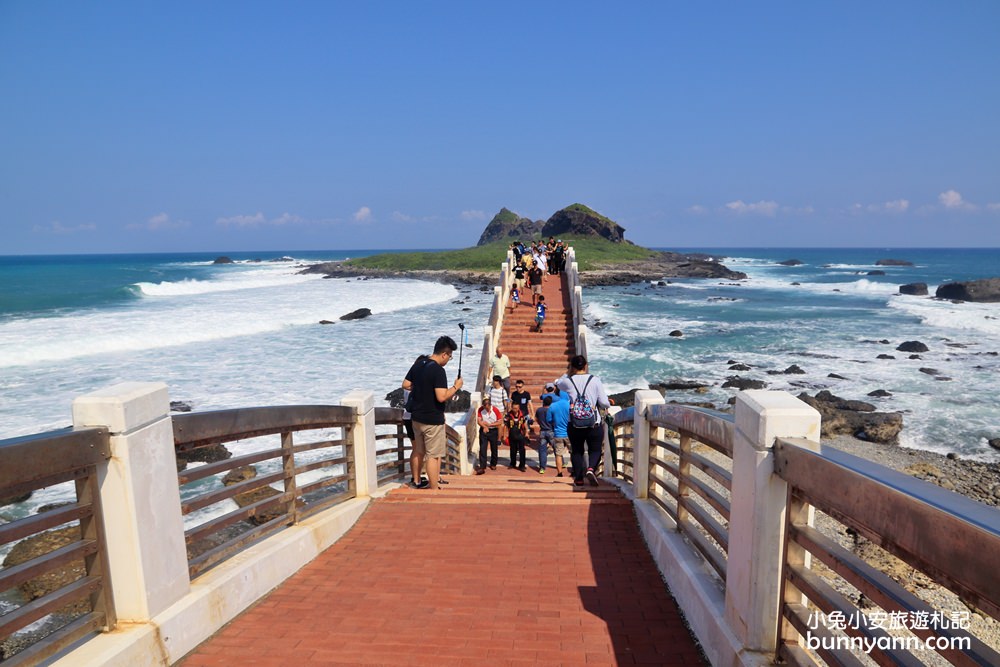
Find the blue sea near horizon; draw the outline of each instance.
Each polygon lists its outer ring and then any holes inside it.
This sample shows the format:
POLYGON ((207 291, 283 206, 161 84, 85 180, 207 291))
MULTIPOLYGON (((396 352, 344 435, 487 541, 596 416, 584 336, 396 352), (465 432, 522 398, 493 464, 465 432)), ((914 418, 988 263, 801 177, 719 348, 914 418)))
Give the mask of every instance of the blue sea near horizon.
MULTIPOLYGON (((201 410, 280 404, 336 404, 353 389, 373 390, 377 405, 384 405, 417 354, 427 352, 439 335, 460 336, 459 323, 465 324, 471 347, 464 347, 463 376, 473 386, 493 291, 412 280, 334 279, 298 273, 307 265, 379 252, 367 251, 228 253, 234 264, 213 264, 219 253, 0 258, 0 440, 69 426, 73 398, 124 381, 165 382, 171 398, 201 410), (348 322, 338 318, 358 308, 371 308, 372 317, 348 322)), ((957 303, 896 294, 901 283, 927 282, 931 293, 942 282, 1000 276, 1000 249, 689 249, 723 258, 728 267, 748 273, 747 281, 669 279, 669 283, 585 288, 585 315, 591 328, 590 365, 613 393, 675 379, 699 380, 711 385, 707 393, 672 392, 667 400, 727 402, 734 391, 721 388, 733 360, 752 366, 741 374, 795 394, 827 389, 844 398, 870 401, 880 410, 904 413, 900 445, 990 461, 1000 460, 986 440, 1000 436, 1000 407, 995 396, 1000 360, 1000 304, 957 303), (921 340, 931 349, 915 360, 894 348, 906 340, 921 340), (910 260, 914 266, 875 266, 878 259, 910 260), (805 371, 802 375, 767 374, 794 365, 805 371), (877 388, 892 392, 890 397, 874 399, 866 395, 877 388), (801 266, 780 266, 788 258, 803 261, 801 266)), ((21 505, 0 509, 0 520, 30 513, 42 504, 64 500, 42 492, 21 505)))

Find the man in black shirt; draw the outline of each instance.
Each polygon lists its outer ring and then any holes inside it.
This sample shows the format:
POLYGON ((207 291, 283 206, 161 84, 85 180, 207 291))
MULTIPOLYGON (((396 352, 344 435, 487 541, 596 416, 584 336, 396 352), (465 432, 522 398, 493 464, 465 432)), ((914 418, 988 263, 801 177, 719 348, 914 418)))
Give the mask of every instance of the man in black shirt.
POLYGON ((510 395, 511 405, 516 404, 520 405, 521 414, 530 419, 530 416, 534 414, 534 406, 533 406, 530 393, 525 389, 523 380, 518 380, 515 384, 515 391, 510 395))
POLYGON ((433 490, 439 490, 440 460, 446 454, 445 403, 453 397, 463 385, 462 377, 458 377, 452 387, 448 387, 444 367, 452 357, 457 345, 453 339, 443 335, 436 342, 433 354, 425 360, 418 360, 407 373, 402 385, 404 390, 410 390, 412 400, 411 411, 414 430, 410 462, 413 485, 420 488, 420 472, 426 462, 429 487, 433 490))

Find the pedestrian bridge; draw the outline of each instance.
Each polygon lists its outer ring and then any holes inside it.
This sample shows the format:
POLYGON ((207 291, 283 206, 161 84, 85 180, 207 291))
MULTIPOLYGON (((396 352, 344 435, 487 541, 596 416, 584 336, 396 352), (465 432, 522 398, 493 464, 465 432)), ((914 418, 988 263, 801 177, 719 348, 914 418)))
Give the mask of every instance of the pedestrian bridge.
MULTIPOLYGON (((405 488, 408 446, 398 409, 376 408, 371 391, 353 391, 331 406, 281 406, 171 415, 166 386, 132 382, 80 397, 73 404, 74 429, 0 441, 0 498, 72 482, 74 501, 0 527, 0 546, 46 534, 51 548, 0 568, 0 589, 16 606, 0 617, 0 639, 18 639, 5 665, 405 664, 725 665, 800 664, 928 664, 999 665, 994 626, 1000 615, 1000 511, 819 444, 819 414, 783 392, 749 391, 738 394, 733 415, 665 403, 658 391, 637 391, 635 405, 613 415, 615 458, 607 442, 601 486, 575 492, 566 479, 529 471, 469 476, 477 426, 468 415, 448 429, 447 486, 439 494, 405 488), (177 460, 233 441, 258 444, 247 453, 178 471, 177 460), (931 598, 910 582, 919 575, 944 593, 931 598), (43 575, 60 575, 44 590, 32 585, 43 575)), ((571 254, 569 272, 553 285, 565 308, 551 308, 546 329, 568 332, 576 353, 588 353, 578 274, 571 254)), ((509 275, 505 263, 484 337, 483 365, 499 340, 506 348, 520 322, 505 310, 509 275)))

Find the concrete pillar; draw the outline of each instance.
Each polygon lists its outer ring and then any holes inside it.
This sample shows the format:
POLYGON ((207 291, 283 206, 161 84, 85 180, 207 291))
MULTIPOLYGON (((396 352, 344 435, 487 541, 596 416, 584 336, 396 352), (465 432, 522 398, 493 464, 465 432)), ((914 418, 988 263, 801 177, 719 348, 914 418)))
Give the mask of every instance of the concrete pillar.
POLYGON ((665 399, 657 390, 640 390, 635 393, 634 400, 633 445, 633 491, 636 498, 647 498, 649 487, 649 464, 651 428, 647 416, 647 411, 650 406, 664 404, 665 399))
POLYGON ((352 445, 354 462, 354 477, 356 494, 358 498, 369 496, 378 489, 377 456, 377 447, 374 408, 374 394, 369 391, 356 390, 347 394, 341 401, 341 405, 354 408, 355 422, 349 433, 348 438, 352 445))
POLYGON ((112 457, 107 465, 98 467, 98 479, 108 547, 108 561, 111 589, 119 621, 142 622, 152 618, 188 593, 190 588, 187 558, 167 388, 166 384, 127 382, 75 398, 72 405, 74 427, 103 426, 109 428, 112 457))
POLYGON ((818 443, 820 436, 820 415, 816 410, 785 392, 752 390, 736 394, 735 425, 725 609, 727 622, 746 650, 771 655, 776 649, 781 588, 780 574, 782 567, 788 485, 773 472, 773 445, 777 437, 805 438, 818 443))

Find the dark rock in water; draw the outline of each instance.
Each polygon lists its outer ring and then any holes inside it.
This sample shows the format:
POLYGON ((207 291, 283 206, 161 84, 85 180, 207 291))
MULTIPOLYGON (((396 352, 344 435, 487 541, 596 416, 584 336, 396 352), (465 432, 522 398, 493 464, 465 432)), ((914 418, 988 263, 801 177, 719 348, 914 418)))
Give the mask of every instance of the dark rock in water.
POLYGON ((216 258, 213 262, 213 264, 230 264, 235 262, 228 256, 221 256, 216 258))
POLYGON ((722 385, 722 388, 734 388, 741 391, 751 389, 764 389, 767 385, 763 380, 756 380, 739 376, 729 376, 722 385))
POLYGON ((894 360, 895 356, 887 354, 880 354, 875 358, 879 359, 894 360))
POLYGON ((710 383, 678 379, 675 379, 655 384, 648 385, 650 389, 655 389, 661 391, 688 390, 697 390, 707 388, 710 383))
POLYGON ((224 486, 231 486, 257 477, 258 473, 257 469, 251 465, 234 468, 231 470, 221 479, 224 486))
POLYGON ((36 514, 43 514, 50 511, 57 509, 75 504, 76 503, 66 501, 64 502, 59 502, 47 504, 40 507, 36 510, 36 514))
POLYGON ((793 364, 781 372, 784 374, 805 374, 806 372, 797 365, 793 364))
POLYGON ((31 498, 32 492, 28 492, 20 495, 0 497, 0 507, 13 504, 18 503, 24 502, 31 498))
POLYGON ((887 272, 880 270, 871 270, 873 271, 868 271, 866 275, 871 276, 885 276, 887 272))
POLYGON ((226 460, 232 457, 232 453, 222 444, 214 444, 176 453, 177 461, 211 463, 226 460))
POLYGON ((926 283, 911 283, 909 284, 901 285, 899 288, 899 293, 907 295, 924 296, 928 295, 928 287, 926 283))
POLYGON ((470 311, 473 309, 469 307, 464 307, 466 308, 462 308, 463 313, 464 312, 466 311, 470 311))
POLYGON ((613 405, 621 407, 623 409, 634 406, 634 400, 635 394, 639 389, 631 389, 624 392, 609 395, 609 398, 613 404, 613 405))
POLYGON ((785 266, 799 266, 803 264, 802 260, 794 259, 790 259, 778 262, 776 262, 780 265, 785 266))
POLYGON ((672 330, 668 335, 672 337, 681 337, 683 336, 683 332, 679 330, 672 330))
POLYGON ((817 409, 821 415, 821 437, 829 438, 844 434, 872 442, 887 443, 895 443, 903 425, 901 413, 884 413, 876 412, 871 404, 860 401, 846 400, 836 396, 827 391, 820 391, 814 398, 803 392, 798 398, 817 409))
POLYGON ((993 448, 999 450, 1000 450, 1000 438, 993 438, 988 440, 988 445, 993 448))
POLYGON ((919 372, 934 376, 940 375, 940 371, 936 369, 932 368, 923 367, 919 368, 919 372))
POLYGON ((329 320, 324 319, 319 321, 319 324, 324 325, 334 324, 334 322, 329 320))
POLYGON ((659 281, 655 284, 658 286, 663 287, 661 286, 666 286, 667 283, 664 281, 659 281))
POLYGON ((170 411, 175 412, 187 413, 192 411, 192 407, 189 403, 181 401, 170 401, 170 411))
POLYGON ((727 370, 738 371, 747 371, 751 370, 751 366, 741 363, 733 363, 727 370))
POLYGON ((838 374, 834 373, 829 373, 827 377, 833 379, 835 379, 846 380, 847 378, 838 374))
POLYGON ((868 396, 881 398, 882 397, 891 397, 892 395, 891 393, 883 389, 877 389, 867 394, 868 396))
POLYGON ((953 452, 949 452, 946 456, 947 459, 952 460, 959 460, 959 457, 960 458, 958 454, 953 452))
POLYGON ((356 320, 366 318, 372 314, 371 310, 367 308, 361 308, 344 315, 339 318, 341 320, 356 320))
POLYGON ((921 353, 929 351, 929 348, 923 343, 919 341, 905 341, 895 348, 897 351, 908 352, 921 353))
POLYGON ((875 262, 876 266, 913 266, 912 262, 906 260, 892 259, 881 259, 875 262))
POLYGON ((913 360, 917 360, 922 359, 921 355, 917 354, 912 354, 908 356, 908 359, 913 360))
POLYGON ((938 287, 935 294, 937 298, 963 301, 992 303, 1000 301, 1000 278, 989 278, 972 281, 947 283, 938 287))
MULTIPOLYGON (((275 489, 267 485, 235 495, 233 499, 239 507, 243 508, 258 502, 281 495, 281 493, 275 489)), ((279 517, 284 514, 286 509, 285 504, 280 502, 272 505, 256 508, 248 518, 251 523, 258 526, 262 525, 279 517)))
POLYGON ((794 286, 799 286, 802 284, 799 282, 792 282, 791 285, 794 286))

